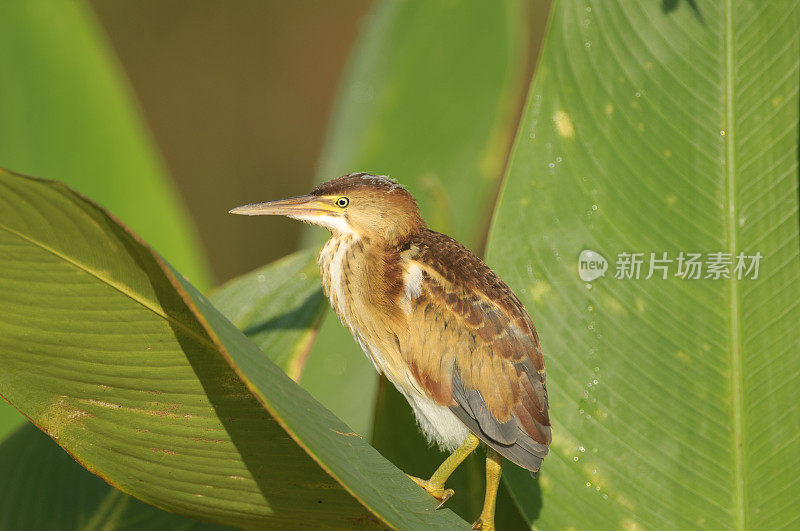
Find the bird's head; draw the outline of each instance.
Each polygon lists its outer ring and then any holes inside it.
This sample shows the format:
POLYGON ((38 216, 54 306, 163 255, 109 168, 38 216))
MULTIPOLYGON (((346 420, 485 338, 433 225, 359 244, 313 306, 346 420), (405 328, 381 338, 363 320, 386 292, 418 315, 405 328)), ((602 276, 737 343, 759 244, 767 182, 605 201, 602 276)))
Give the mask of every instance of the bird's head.
POLYGON ((389 244, 398 243, 424 227, 415 199, 405 188, 392 179, 363 173, 353 173, 320 184, 309 194, 292 198, 246 205, 232 209, 230 213, 246 215, 281 215, 327 228, 334 235, 350 233, 364 237, 382 240, 389 244))

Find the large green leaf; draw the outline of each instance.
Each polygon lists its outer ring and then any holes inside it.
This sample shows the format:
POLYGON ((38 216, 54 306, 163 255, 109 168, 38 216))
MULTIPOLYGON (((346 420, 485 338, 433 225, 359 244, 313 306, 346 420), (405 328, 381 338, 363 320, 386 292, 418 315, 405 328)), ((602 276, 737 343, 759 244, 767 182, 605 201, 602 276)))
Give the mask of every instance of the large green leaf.
MULTIPOLYGON (((392 176, 405 184, 418 200, 424 217, 433 228, 449 234, 475 249, 482 243, 514 130, 517 109, 524 82, 527 36, 526 5, 518 0, 490 3, 463 2, 400 2, 384 0, 376 4, 359 39, 340 94, 320 165, 319 181, 354 171, 368 171, 392 176)), ((323 324, 300 383, 360 433, 370 433, 377 381, 374 368, 331 311, 323 324)), ((324 232, 316 228, 314 241, 321 241, 324 232)))
POLYGON ((464 526, 450 511, 433 511, 435 502, 291 380, 184 279, 147 246, 103 210, 60 184, 0 172, 0 292, 5 297, 0 309, 0 392, 87 468, 121 490, 159 507, 210 521, 244 527, 378 526, 382 521, 399 528, 464 526))
MULTIPOLYGON (((35 175, 57 176, 82 192, 110 208, 201 287, 209 286, 209 273, 189 221, 132 103, 131 93, 103 35, 87 6, 80 0, 35 0, 27 2, 4 2, 0 13, 0 166, 35 175)), ((0 401, 0 438, 23 420, 0 401)))
POLYGON ((209 298, 213 305, 253 341, 280 367, 292 378, 297 380, 301 374, 327 302, 322 292, 315 252, 302 250, 233 280, 212 291, 209 298))
POLYGON ((800 270, 798 226, 798 81, 800 58, 800 7, 797 2, 594 2, 557 0, 491 235, 489 261, 522 297, 540 331, 547 363, 554 441, 541 473, 541 505, 530 501, 537 491, 514 469, 507 475, 522 508, 537 527, 773 529, 797 526, 800 510, 796 497, 800 464, 800 331, 800 270), (648 280, 650 252, 676 260, 681 251, 707 253, 737 253, 763 254, 757 279, 732 273, 730 278, 681 279, 674 261, 665 280, 659 270, 648 280), (587 283, 578 277, 578 253, 589 248, 610 260, 606 276, 587 283), (615 279, 621 252, 646 252, 640 280, 615 279))
MULTIPOLYGON (((110 486, 84 469, 34 426, 28 424, 0 445, 0 469, 5 480, 0 484, 0 529, 57 529, 102 527, 106 529, 146 528, 151 529, 185 529, 210 526, 166 512, 141 502, 110 486)), ((215 291, 209 300, 253 340, 287 372, 298 372, 322 310, 316 298, 321 297, 317 266, 314 258, 309 251, 302 251, 229 282, 215 291)))
POLYGON ((4 401, 0 401, 0 442, 21 425, 24 423, 24 418, 9 404, 4 401))
POLYGON ((137 111, 131 91, 124 81, 124 76, 88 6, 82 0, 35 0, 4 3, 0 16, 0 114, 0 166, 33 175, 55 176, 113 211, 125 223, 130 225, 197 285, 206 289, 210 279, 191 224, 137 111))
POLYGON ((94 529, 114 530, 137 529, 160 530, 200 530, 227 529, 159 510, 119 491, 87 471, 32 424, 26 424, 0 444, 0 468, 3 480, 0 484, 0 529, 18 530, 35 529, 39 530, 94 529))

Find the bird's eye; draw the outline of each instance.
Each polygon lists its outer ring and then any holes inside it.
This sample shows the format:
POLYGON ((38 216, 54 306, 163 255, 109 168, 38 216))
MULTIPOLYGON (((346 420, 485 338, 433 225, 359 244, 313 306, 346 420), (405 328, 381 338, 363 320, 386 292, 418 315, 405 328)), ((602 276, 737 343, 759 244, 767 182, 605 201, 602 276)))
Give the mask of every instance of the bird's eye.
POLYGON ((349 199, 346 197, 341 197, 337 199, 335 203, 337 207, 343 208, 347 207, 349 203, 349 199))

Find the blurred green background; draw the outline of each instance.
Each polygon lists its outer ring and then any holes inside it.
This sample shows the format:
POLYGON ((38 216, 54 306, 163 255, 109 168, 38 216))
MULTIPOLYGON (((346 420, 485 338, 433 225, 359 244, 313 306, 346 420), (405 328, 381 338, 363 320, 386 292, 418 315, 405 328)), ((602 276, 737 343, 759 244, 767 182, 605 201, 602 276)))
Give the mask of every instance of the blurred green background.
POLYGON ((243 203, 299 194, 312 184, 337 85, 360 26, 371 4, 368 0, 329 2, 318 0, 285 0, 224 2, 204 0, 188 3, 175 0, 124 0, 111 2, 92 0, 91 5, 123 67, 155 141, 196 226, 216 280, 221 283, 295 250, 303 225, 286 220, 272 220, 267 231, 265 224, 227 214, 228 209, 243 203))

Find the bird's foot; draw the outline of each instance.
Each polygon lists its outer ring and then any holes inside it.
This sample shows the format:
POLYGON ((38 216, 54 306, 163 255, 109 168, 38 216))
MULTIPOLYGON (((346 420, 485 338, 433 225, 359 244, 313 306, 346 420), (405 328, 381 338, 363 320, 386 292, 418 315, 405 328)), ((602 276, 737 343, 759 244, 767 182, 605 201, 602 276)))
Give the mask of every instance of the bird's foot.
POLYGON ((471 529, 475 530, 488 531, 495 531, 495 527, 493 519, 492 520, 486 519, 485 522, 483 517, 479 517, 473 524, 471 529))
POLYGON ((454 490, 449 488, 444 488, 444 484, 438 483, 408 475, 409 478, 411 479, 435 498, 440 501, 439 505, 435 508, 437 509, 441 508, 445 503, 448 500, 454 495, 454 490))

